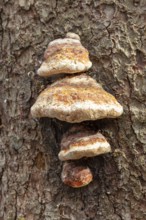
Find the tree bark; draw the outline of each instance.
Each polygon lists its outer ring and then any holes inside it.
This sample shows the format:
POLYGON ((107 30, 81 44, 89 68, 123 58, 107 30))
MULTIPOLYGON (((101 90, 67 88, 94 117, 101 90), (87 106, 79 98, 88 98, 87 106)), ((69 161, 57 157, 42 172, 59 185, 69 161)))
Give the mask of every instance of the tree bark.
POLYGON ((0 0, 0 46, 1 50, 0 97, 0 112, 1 116, 0 125, 0 220, 117 220, 146 220, 146 101, 146 0, 140 0, 65 0, 16 0, 0 0), (112 153, 106 155, 88 159, 87 162, 94 174, 94 181, 86 187, 79 189, 73 189, 63 184, 60 178, 62 163, 58 160, 59 145, 62 134, 73 125, 58 120, 45 118, 38 120, 33 119, 30 114, 30 109, 39 94, 53 79, 44 79, 36 75, 36 71, 43 59, 44 51, 50 41, 60 37, 64 37, 68 30, 79 34, 83 45, 88 48, 93 66, 88 73, 100 83, 109 92, 114 95, 124 108, 124 113, 121 118, 82 123, 101 131, 108 139, 112 147, 112 153))

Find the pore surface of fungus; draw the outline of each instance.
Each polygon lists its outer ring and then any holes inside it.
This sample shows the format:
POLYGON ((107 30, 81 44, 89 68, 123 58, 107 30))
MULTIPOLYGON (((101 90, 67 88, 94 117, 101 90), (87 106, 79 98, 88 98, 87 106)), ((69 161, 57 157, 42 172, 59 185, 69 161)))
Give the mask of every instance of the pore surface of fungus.
POLYGON ((87 50, 82 45, 80 41, 80 37, 76 34, 72 33, 69 32, 64 39, 57 39, 49 43, 44 55, 44 61, 41 66, 38 70, 38 75, 43 76, 49 76, 62 73, 69 73, 69 74, 82 72, 88 70, 92 65, 92 64, 89 59, 89 54, 87 50))
POLYGON ((98 155, 107 153, 111 152, 111 148, 110 145, 105 138, 101 133, 96 133, 92 131, 81 127, 75 127, 77 126, 73 127, 66 133, 64 135, 61 142, 61 150, 58 156, 59 156, 59 159, 63 161, 70 160, 75 160, 80 159, 84 157, 93 157, 98 155))
POLYGON ((93 120, 105 118, 115 118, 121 115, 123 111, 122 107, 117 101, 114 96, 105 91, 94 79, 89 76, 85 74, 81 74, 76 76, 67 77, 57 81, 44 90, 38 97, 35 103, 31 109, 31 113, 33 117, 45 117, 56 118, 60 120, 72 123, 77 123, 88 120, 93 120))
POLYGON ((65 162, 63 165, 63 169, 61 174, 61 178, 63 183, 72 187, 77 188, 82 187, 87 185, 91 182, 93 178, 91 170, 90 171, 89 167, 70 161, 72 162, 65 162))

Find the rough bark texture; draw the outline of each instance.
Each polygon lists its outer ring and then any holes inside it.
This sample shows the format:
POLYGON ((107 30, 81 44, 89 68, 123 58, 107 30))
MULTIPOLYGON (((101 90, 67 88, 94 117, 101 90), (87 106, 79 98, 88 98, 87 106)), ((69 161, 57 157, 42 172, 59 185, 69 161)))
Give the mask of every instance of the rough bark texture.
POLYGON ((0 21, 0 54, 1 58, 0 89, 1 94, 0 99, 1 122, 0 129, 1 134, 0 145, 0 220, 117 220, 146 220, 146 110, 146 13, 146 0, 140 0, 63 0, 0 0, 0 10, 1 14, 0 21), (30 108, 40 93, 52 79, 43 79, 34 74, 43 58, 44 50, 49 42, 59 37, 63 37, 68 30, 80 34, 83 45, 89 50, 93 67, 88 73, 102 84, 105 89, 115 96, 124 107, 124 115, 118 119, 83 123, 101 131, 108 139, 112 147, 112 153, 107 155, 86 160, 94 174, 94 181, 87 187, 80 189, 72 189, 62 184, 60 177, 62 163, 58 160, 59 144, 61 136, 71 125, 57 120, 45 118, 40 120, 33 120, 30 114, 30 108))

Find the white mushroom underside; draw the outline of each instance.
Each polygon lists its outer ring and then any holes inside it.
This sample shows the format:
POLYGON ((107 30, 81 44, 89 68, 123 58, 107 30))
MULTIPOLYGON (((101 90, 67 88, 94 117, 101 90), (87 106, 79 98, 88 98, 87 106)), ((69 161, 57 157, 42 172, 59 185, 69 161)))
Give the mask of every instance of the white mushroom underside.
POLYGON ((76 59, 72 60, 66 59, 66 58, 56 62, 55 60, 50 60, 52 61, 46 62, 44 61, 38 70, 37 74, 41 76, 48 76, 52 74, 67 73, 76 73, 85 71, 89 69, 92 65, 93 64, 89 61, 85 63, 77 61, 76 59))
POLYGON ((71 145, 69 150, 63 151, 65 150, 61 150, 59 154, 58 155, 59 159, 63 161, 68 160, 74 160, 79 159, 83 157, 93 157, 98 155, 103 154, 110 152, 111 152, 111 148, 108 142, 96 142, 96 143, 89 145, 83 146, 79 146, 75 147, 72 145, 71 145))
POLYGON ((114 103, 101 104, 97 104, 91 101, 74 102, 73 104, 69 105, 63 105, 63 104, 56 101, 57 102, 52 102, 47 104, 47 102, 41 99, 36 101, 36 103, 32 106, 31 110, 32 116, 37 117, 46 117, 57 118, 60 120, 70 122, 79 122, 87 120, 93 120, 100 119, 106 117, 113 118, 121 115, 123 111, 123 107, 118 103, 114 104, 114 103), (80 112, 80 115, 77 114, 80 112))

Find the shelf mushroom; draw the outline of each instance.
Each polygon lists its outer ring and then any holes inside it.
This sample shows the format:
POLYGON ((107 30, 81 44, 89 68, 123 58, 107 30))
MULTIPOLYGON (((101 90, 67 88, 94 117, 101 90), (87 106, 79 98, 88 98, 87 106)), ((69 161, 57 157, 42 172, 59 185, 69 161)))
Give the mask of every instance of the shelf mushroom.
POLYGON ((72 160, 77 160, 85 157, 92 157, 103 154, 111 152, 111 148, 105 137, 100 133, 96 133, 90 130, 88 130, 82 127, 75 127, 77 126, 73 127, 66 133, 64 135, 61 142, 61 150, 58 156, 61 161, 72 160))
POLYGON ((61 174, 61 178, 63 183, 72 187, 77 188, 82 187, 87 185, 93 180, 93 176, 91 171, 88 166, 82 165, 81 166, 80 162, 76 163, 72 161, 66 161, 68 162, 64 162, 63 167, 62 173, 61 174))
POLYGON ((70 33, 67 33, 65 38, 61 39, 57 39, 49 43, 48 47, 45 52, 44 57, 44 61, 40 67, 37 72, 38 75, 43 76, 51 76, 56 74, 65 73, 71 74, 74 73, 78 73, 83 72, 89 69, 92 65, 91 61, 89 59, 89 54, 87 50, 82 45, 80 41, 80 37, 77 34, 68 32, 70 33))
POLYGON ((96 80, 85 74, 81 74, 79 75, 67 77, 57 81, 46 88, 38 97, 35 103, 31 108, 31 113, 33 117, 45 117, 56 118, 62 121, 73 123, 77 123, 88 120, 95 120, 105 118, 115 118, 120 116, 123 112, 123 108, 117 101, 114 96, 104 90, 101 85, 96 82, 96 80))
MULTIPOLYGON (((72 76, 61 79, 50 85, 40 94, 31 109, 31 113, 33 117, 47 117, 54 118, 71 123, 79 123, 83 121, 100 119, 105 118, 115 118, 120 116, 123 112, 123 108, 117 101, 114 96, 104 90, 101 85, 97 83, 94 79, 82 72, 87 71, 92 66, 87 49, 83 47, 80 41, 80 37, 76 34, 72 33, 67 33, 65 38, 55 40, 49 43, 44 55, 44 61, 38 70, 37 74, 45 77, 63 73, 73 74, 76 73, 82 73, 75 76, 72 76)), ((102 134, 93 132, 80 127, 77 128, 73 127, 63 137, 61 144, 61 150, 58 156, 61 161, 65 161, 63 167, 61 178, 64 183, 72 187, 78 188, 89 184, 93 178, 91 170, 88 167, 81 164, 77 160, 86 157, 91 157, 111 152, 111 148, 110 145, 102 134)))

